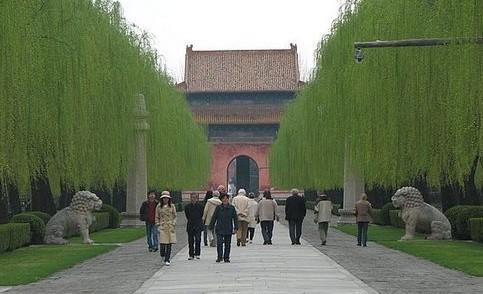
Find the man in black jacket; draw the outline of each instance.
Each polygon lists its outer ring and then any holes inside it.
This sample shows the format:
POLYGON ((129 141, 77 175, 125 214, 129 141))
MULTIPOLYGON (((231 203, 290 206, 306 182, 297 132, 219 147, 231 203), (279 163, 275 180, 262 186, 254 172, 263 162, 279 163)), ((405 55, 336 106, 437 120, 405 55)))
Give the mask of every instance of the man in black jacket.
POLYGON ((198 201, 198 193, 191 193, 190 197, 191 203, 187 204, 184 209, 187 221, 187 228, 189 248, 189 256, 188 260, 198 259, 200 258, 201 242, 201 233, 203 229, 203 224, 202 220, 203 212, 203 206, 198 201))
POLYGON ((289 224, 289 232, 292 245, 300 245, 300 239, 302 232, 302 226, 303 220, 306 214, 306 208, 305 201, 303 197, 299 195, 299 191, 296 189, 291 189, 292 196, 288 197, 286 201, 285 212, 286 216, 286 220, 288 220, 289 224))
POLYGON ((229 197, 226 193, 220 196, 222 204, 217 206, 213 215, 210 225, 210 231, 214 226, 217 237, 217 258, 216 262, 220 262, 223 258, 224 262, 228 263, 230 262, 230 258, 231 240, 232 234, 236 234, 238 227, 238 219, 235 207, 229 204, 229 197), (223 250, 223 244, 224 246, 224 253, 223 250))

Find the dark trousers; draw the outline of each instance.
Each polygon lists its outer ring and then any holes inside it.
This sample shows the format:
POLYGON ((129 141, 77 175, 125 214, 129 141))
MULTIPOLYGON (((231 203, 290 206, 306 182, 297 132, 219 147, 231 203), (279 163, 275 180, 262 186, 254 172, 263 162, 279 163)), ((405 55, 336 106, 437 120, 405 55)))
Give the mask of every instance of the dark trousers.
POLYGON ((368 226, 369 222, 357 222, 358 228, 357 240, 357 244, 360 245, 366 246, 367 242, 367 240, 368 226))
POLYGON ((203 228, 203 237, 204 245, 207 246, 208 244, 208 230, 206 225, 204 225, 203 228))
POLYGON ((248 227, 247 235, 247 239, 252 240, 253 240, 254 235, 255 231, 255 228, 248 227))
POLYGON ((271 242, 272 238, 274 223, 273 221, 261 221, 261 225, 262 235, 265 243, 267 242, 271 242))
POLYGON ((223 259, 225 260, 229 260, 230 258, 231 241, 232 235, 225 235, 217 234, 217 255, 219 260, 223 259), (223 251, 223 247, 224 245, 224 249, 223 251))
POLYGON ((171 245, 173 244, 160 244, 160 254, 163 259, 164 256, 164 261, 167 262, 171 261, 170 260, 171 252, 171 245))
POLYGON ((289 220, 289 233, 291 241, 293 244, 297 244, 300 243, 300 239, 302 232, 302 224, 303 220, 289 220))
POLYGON ((198 256, 200 256, 201 238, 201 230, 191 230, 188 234, 189 255, 191 257, 198 256))

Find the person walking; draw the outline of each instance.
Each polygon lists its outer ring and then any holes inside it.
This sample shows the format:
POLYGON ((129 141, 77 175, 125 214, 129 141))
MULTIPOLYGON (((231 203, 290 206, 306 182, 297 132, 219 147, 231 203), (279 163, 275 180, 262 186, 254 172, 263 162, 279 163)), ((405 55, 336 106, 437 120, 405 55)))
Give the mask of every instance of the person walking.
MULTIPOLYGON (((207 226, 203 224, 203 238, 204 246, 208 246, 208 231, 207 226)), ((213 192, 212 190, 208 190, 205 195, 203 202, 203 208, 205 207, 208 200, 213 197, 213 192)))
POLYGON ((191 193, 190 198, 190 203, 185 206, 184 209, 187 221, 187 226, 186 228, 188 236, 189 251, 189 255, 188 260, 198 259, 200 258, 201 244, 201 235, 203 228, 203 223, 202 219, 203 213, 203 206, 198 202, 199 198, 198 193, 191 193))
POLYGON ((246 246, 246 239, 248 228, 249 219, 248 216, 249 213, 248 208, 249 199, 246 195, 246 191, 243 189, 239 189, 237 196, 234 197, 231 204, 235 207, 238 219, 239 227, 240 228, 237 233, 237 246, 246 246))
POLYGON ((156 200, 156 192, 153 190, 148 192, 147 196, 147 200, 142 203, 140 210, 140 220, 145 222, 146 229, 146 233, 148 248, 148 252, 155 252, 158 250, 159 242, 158 238, 158 234, 155 221, 156 213, 156 206, 159 204, 156 200))
POLYGON ((372 214, 372 207, 368 200, 366 193, 361 193, 361 200, 356 202, 354 210, 358 227, 357 242, 357 246, 367 247, 367 243, 368 225, 370 221, 372 214))
POLYGON ((176 243, 176 210, 174 204, 172 204, 172 199, 168 191, 163 191, 160 198, 160 202, 156 209, 156 224, 158 227, 160 235, 160 254, 164 261, 166 266, 170 265, 171 250, 172 244, 176 243))
POLYGON ((321 245, 326 245, 326 243, 328 228, 332 213, 332 202, 328 198, 327 194, 320 194, 320 200, 314 207, 314 221, 318 226, 321 241, 321 245))
POLYGON ((272 245, 272 239, 274 223, 274 220, 279 220, 278 210, 278 206, 275 200, 272 199, 271 193, 268 189, 263 192, 263 198, 258 204, 257 210, 256 217, 260 223, 263 237, 264 241, 263 245, 272 245))
POLYGON ((248 212, 248 222, 249 220, 248 227, 248 231, 247 240, 248 238, 250 244, 252 244, 256 226, 257 222, 256 219, 256 215, 258 207, 258 203, 255 199, 255 194, 252 192, 249 193, 248 212))
POLYGON ((219 263, 222 259, 228 264, 230 260, 231 240, 232 234, 236 234, 238 230, 238 220, 235 207, 229 204, 229 196, 226 194, 222 194, 224 195, 220 196, 222 203, 221 205, 217 206, 214 213, 209 226, 210 230, 214 229, 216 233, 217 237, 217 257, 216 262, 219 263))
POLYGON ((206 225, 208 235, 208 239, 210 247, 215 247, 217 243, 216 234, 213 228, 211 229, 209 228, 213 215, 215 211, 216 207, 222 204, 222 202, 220 199, 220 195, 219 191, 213 191, 212 196, 212 198, 208 199, 204 209, 202 220, 203 220, 205 227, 206 225))
POLYGON ((285 209, 286 219, 289 223, 289 233, 292 245, 301 245, 300 240, 302 233, 302 226, 303 220, 306 215, 306 208, 305 201, 303 197, 299 195, 299 190, 295 188, 291 190, 292 195, 286 199, 286 204, 285 209))

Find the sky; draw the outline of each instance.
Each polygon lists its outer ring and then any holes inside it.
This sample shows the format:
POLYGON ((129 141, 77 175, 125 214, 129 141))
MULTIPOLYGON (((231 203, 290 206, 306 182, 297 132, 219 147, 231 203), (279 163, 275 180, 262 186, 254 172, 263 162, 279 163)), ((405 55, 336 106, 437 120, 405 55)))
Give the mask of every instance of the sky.
POLYGON ((225 0, 119 0, 123 9, 123 13, 127 21, 136 25, 141 30, 147 32, 151 36, 153 45, 162 56, 162 61, 170 75, 174 77, 177 82, 184 81, 184 65, 186 46, 192 44, 194 50, 266 49, 289 49, 291 43, 297 44, 301 80, 307 80, 315 64, 314 56, 318 43, 330 30, 332 21, 337 17, 339 8, 344 0, 245 0, 241 1, 225 0))

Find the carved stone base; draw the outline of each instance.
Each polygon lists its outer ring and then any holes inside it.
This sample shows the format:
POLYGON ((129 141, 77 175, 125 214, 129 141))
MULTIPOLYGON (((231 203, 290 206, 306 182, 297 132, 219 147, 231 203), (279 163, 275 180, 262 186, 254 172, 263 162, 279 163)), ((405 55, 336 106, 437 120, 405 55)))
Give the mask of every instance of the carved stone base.
POLYGON ((352 209, 339 209, 338 211, 340 215, 338 220, 337 223, 338 224, 355 224, 356 222, 356 218, 352 209))
POLYGON ((122 221, 121 222, 120 227, 145 227, 145 222, 139 220, 139 215, 136 215, 128 214, 124 212, 125 213, 121 213, 122 217, 122 221))

